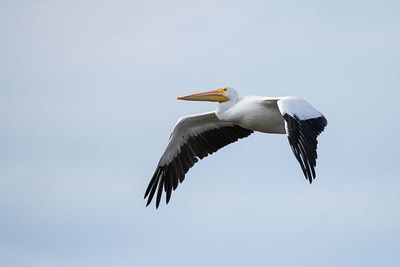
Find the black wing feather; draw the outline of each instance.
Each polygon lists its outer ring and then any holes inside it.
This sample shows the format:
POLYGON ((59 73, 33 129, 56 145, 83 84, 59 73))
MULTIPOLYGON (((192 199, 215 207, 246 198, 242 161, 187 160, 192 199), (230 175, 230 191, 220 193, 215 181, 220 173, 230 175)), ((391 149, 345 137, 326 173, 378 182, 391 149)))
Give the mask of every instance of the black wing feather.
POLYGON ((149 184, 145 193, 144 198, 148 197, 147 207, 151 202, 158 187, 158 190, 156 200, 156 209, 159 206, 161 199, 163 188, 166 193, 166 203, 168 203, 171 197, 171 193, 177 188, 178 184, 183 182, 185 175, 192 166, 200 159, 202 159, 215 152, 221 148, 240 139, 248 136, 254 132, 236 125, 230 125, 219 128, 209 130, 199 134, 196 136, 190 136, 186 142, 181 146, 180 151, 172 161, 171 163, 161 166, 159 163, 149 184))
POLYGON ((296 115, 292 116, 288 114, 284 114, 283 117, 287 124, 287 133, 289 142, 293 152, 300 165, 307 180, 311 183, 316 176, 315 170, 317 155, 317 143, 318 145, 317 137, 324 129, 327 125, 327 121, 325 117, 321 115, 320 117, 303 120, 299 119, 296 115))

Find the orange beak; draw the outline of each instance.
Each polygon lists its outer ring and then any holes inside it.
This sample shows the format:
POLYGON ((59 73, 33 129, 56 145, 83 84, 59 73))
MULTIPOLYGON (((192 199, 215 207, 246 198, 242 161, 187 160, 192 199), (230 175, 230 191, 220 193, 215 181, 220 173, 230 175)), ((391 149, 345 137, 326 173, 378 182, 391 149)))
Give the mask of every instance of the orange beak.
POLYGON ((176 98, 179 100, 198 101, 202 101, 221 102, 219 103, 224 102, 229 100, 229 98, 225 96, 221 90, 222 89, 216 89, 218 90, 213 90, 205 92, 188 95, 179 97, 176 98))

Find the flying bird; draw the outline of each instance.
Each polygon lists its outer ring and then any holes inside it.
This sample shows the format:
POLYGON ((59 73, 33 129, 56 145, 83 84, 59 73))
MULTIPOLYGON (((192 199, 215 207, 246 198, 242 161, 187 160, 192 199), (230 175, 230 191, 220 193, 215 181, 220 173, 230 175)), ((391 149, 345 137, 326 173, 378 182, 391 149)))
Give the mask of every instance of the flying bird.
POLYGON ((165 150, 150 181, 144 196, 147 200, 148 207, 156 193, 156 208, 158 208, 164 191, 166 195, 166 203, 170 202, 171 194, 184 179, 187 172, 195 163, 225 146, 250 135, 255 131, 264 133, 281 134, 286 134, 292 150, 307 180, 312 183, 316 176, 315 170, 317 155, 317 137, 327 125, 327 119, 303 98, 295 97, 276 97, 250 96, 240 97, 235 89, 226 87, 215 90, 178 97, 179 100, 219 102, 215 111, 182 117, 176 123, 165 150))

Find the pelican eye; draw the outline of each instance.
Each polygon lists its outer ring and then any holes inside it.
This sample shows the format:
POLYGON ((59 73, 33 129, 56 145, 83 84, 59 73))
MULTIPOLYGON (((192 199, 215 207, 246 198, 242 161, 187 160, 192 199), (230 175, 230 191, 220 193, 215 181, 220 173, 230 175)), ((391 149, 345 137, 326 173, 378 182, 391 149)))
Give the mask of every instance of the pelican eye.
POLYGON ((229 90, 226 88, 222 88, 218 90, 220 91, 218 92, 223 93, 225 93, 229 90))

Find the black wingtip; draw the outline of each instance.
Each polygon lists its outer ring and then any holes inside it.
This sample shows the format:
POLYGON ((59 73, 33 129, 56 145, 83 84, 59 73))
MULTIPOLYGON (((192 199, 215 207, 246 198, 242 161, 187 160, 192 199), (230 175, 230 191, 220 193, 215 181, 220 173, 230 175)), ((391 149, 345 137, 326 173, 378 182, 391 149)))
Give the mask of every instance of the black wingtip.
POLYGON ((293 117, 288 114, 284 114, 284 120, 286 121, 288 138, 290 145, 295 156, 300 165, 304 175, 306 179, 311 184, 316 177, 316 173, 315 169, 316 165, 316 161, 318 157, 317 152, 317 148, 318 142, 317 138, 324 129, 327 124, 327 121, 325 117, 321 115, 320 117, 302 120, 295 115, 293 117))
POLYGON ((150 205, 152 199, 150 198, 148 198, 146 205, 146 207, 150 205))
POLYGON ((171 196, 171 190, 168 190, 166 196, 166 204, 168 204, 170 200, 171 196))
POLYGON ((148 195, 150 191, 151 187, 150 184, 151 186, 151 181, 147 188, 144 195, 144 198, 145 200, 148 195))

